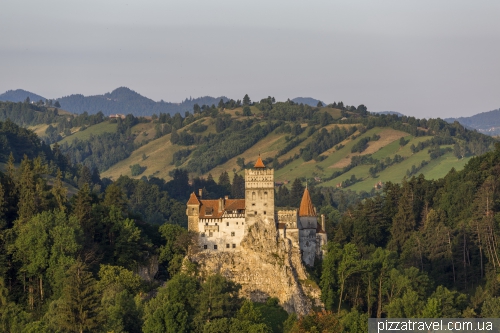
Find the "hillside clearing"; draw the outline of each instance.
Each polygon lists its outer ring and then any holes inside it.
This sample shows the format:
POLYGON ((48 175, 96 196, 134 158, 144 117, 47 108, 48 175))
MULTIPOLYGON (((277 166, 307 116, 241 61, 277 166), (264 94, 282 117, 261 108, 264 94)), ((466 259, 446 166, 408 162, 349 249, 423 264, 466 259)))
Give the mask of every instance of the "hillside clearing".
POLYGON ((117 128, 117 123, 112 123, 108 121, 105 121, 98 124, 89 127, 84 130, 80 130, 71 135, 64 138, 58 142, 60 146, 65 143, 71 144, 75 139, 82 140, 88 140, 91 135, 96 136, 107 132, 110 133, 116 132, 117 128))

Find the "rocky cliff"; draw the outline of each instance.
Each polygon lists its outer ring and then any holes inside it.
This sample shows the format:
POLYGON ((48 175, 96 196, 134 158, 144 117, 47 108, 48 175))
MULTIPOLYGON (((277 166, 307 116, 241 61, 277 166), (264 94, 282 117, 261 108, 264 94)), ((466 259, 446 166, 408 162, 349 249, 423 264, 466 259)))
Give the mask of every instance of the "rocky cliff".
POLYGON ((274 223, 270 223, 266 220, 258 220, 252 225, 248 226, 247 232, 241 244, 240 251, 231 252, 215 251, 209 252, 205 251, 191 256, 190 260, 198 263, 201 274, 210 274, 219 273, 243 286, 239 294, 254 301, 264 301, 269 297, 277 297, 286 311, 302 315, 306 314, 314 307, 324 307, 319 299, 320 291, 318 287, 308 279, 305 268, 302 263, 299 247, 293 245, 290 239, 278 237, 274 223))

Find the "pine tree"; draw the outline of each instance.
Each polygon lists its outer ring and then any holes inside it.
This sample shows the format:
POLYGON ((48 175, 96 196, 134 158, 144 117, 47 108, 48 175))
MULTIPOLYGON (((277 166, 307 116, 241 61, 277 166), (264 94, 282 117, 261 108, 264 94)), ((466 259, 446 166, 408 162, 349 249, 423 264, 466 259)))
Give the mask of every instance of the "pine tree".
POLYGON ((225 105, 224 101, 222 100, 224 99, 220 99, 219 103, 218 104, 218 108, 223 109, 225 105))
POLYGON ((73 208, 73 212, 75 216, 78 220, 80 224, 86 235, 93 235, 93 228, 91 218, 92 204, 92 200, 88 183, 85 183, 76 196, 75 202, 73 208))
POLYGON ((19 181, 17 185, 17 189, 19 193, 19 198, 18 209, 19 219, 25 221, 32 217, 36 213, 35 198, 35 191, 36 187, 33 170, 32 163, 25 154, 25 156, 21 163, 19 181))
POLYGON ((78 185, 80 189, 85 183, 89 185, 90 186, 92 182, 92 175, 89 168, 87 166, 83 166, 80 170, 79 174, 78 185))
POLYGON ((58 169, 57 172, 51 191, 57 203, 59 208, 61 211, 65 211, 66 207, 67 197, 67 191, 66 187, 63 186, 62 179, 62 174, 60 169, 58 169))
POLYGON ((225 193, 230 193, 231 191, 231 185, 229 176, 226 170, 223 172, 222 172, 219 178, 218 185, 224 188, 225 193))
POLYGON ((304 187, 300 179, 296 178, 293 183, 292 185, 290 197, 290 206, 295 207, 299 207, 304 191, 304 187))
POLYGON ((243 99, 243 105, 246 106, 250 105, 251 101, 248 95, 249 94, 245 94, 244 98, 243 99))
POLYGON ((232 198, 244 198, 245 196, 245 182, 243 177, 235 173, 233 178, 233 182, 231 186, 231 194, 232 198))
POLYGON ((416 226, 416 222, 413 210, 413 194, 408 182, 404 181, 396 215, 394 216, 391 231, 391 235, 392 237, 388 246, 392 250, 401 251, 403 244, 404 246, 405 241, 409 239, 416 226))
POLYGON ((60 304, 59 313, 56 319, 61 328, 74 332, 94 331, 99 325, 98 315, 100 308, 100 303, 99 296, 96 291, 96 282, 91 273, 87 269, 84 263, 78 261, 70 267, 67 273, 67 277, 63 291, 62 299, 60 304))
POLYGON ((112 206, 114 206, 118 208, 124 213, 126 212, 127 207, 127 203, 121 188, 114 183, 111 183, 106 189, 105 193, 104 202, 103 201, 104 206, 109 208, 112 206))

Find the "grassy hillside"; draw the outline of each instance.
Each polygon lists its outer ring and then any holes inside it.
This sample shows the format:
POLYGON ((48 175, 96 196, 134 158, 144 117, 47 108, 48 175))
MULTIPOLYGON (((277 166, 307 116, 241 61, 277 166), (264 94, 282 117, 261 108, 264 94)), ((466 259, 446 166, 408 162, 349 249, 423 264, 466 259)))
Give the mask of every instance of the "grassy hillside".
MULTIPOLYGON (((370 165, 360 165, 336 178, 326 181, 319 181, 317 185, 326 186, 334 186, 353 175, 363 180, 347 188, 356 191, 369 191, 378 182, 400 182, 413 165, 419 165, 423 159, 430 163, 420 170, 427 178, 434 179, 442 177, 452 168, 460 170, 470 158, 458 159, 450 152, 430 162, 428 151, 424 150, 414 154, 410 151, 409 146, 428 139, 430 137, 420 137, 416 138, 403 132, 385 128, 375 128, 353 140, 344 140, 345 147, 338 151, 332 150, 325 153, 326 159, 319 162, 313 160, 305 162, 300 158, 282 168, 275 171, 275 181, 280 182, 292 181, 296 178, 325 178, 349 164, 353 156, 367 155, 371 152, 373 157, 384 159, 398 154, 406 158, 403 162, 389 167, 381 172, 377 177, 372 178, 369 173, 370 165), (382 138, 378 141, 372 142, 364 153, 350 153, 351 147, 364 137, 372 135, 377 132, 382 138), (400 137, 404 137, 411 142, 404 147, 400 147, 398 143, 400 137)), ((170 134, 151 142, 133 152, 130 157, 118 163, 101 175, 115 179, 121 175, 131 176, 130 166, 137 163, 146 168, 143 174, 136 177, 151 176, 170 179, 169 172, 175 169, 172 160, 173 153, 183 148, 170 143, 170 134), (143 153, 147 158, 143 161, 143 153)), ((285 144, 285 134, 271 133, 243 153, 236 156, 209 171, 216 179, 223 171, 242 173, 242 169, 237 163, 238 158, 244 158, 247 163, 251 164, 258 158, 259 153, 264 160, 275 155, 285 144)), ((287 156, 299 151, 302 146, 297 146, 287 156)), ((180 166, 186 166, 187 162, 180 166)))
MULTIPOLYGON (((212 109, 183 120, 181 126, 174 130, 176 134, 163 134, 158 138, 158 127, 173 125, 178 120, 141 122, 132 126, 128 132, 132 134, 134 148, 127 157, 101 172, 101 176, 116 179, 121 175, 132 176, 132 166, 139 165, 141 170, 132 177, 152 176, 169 179, 172 171, 177 168, 187 169, 192 177, 213 175, 216 180, 223 171, 243 174, 242 161, 246 168, 251 167, 260 155, 267 165, 275 168, 275 181, 287 183, 299 178, 324 186, 341 187, 359 191, 370 191, 377 182, 400 182, 403 178, 422 173, 428 178, 435 179, 443 176, 452 168, 461 169, 474 153, 469 147, 491 147, 491 139, 486 140, 479 134, 469 132, 457 125, 447 125, 442 121, 423 121, 393 116, 367 115, 352 108, 348 111, 330 107, 312 108, 277 102, 276 106, 257 104, 250 107, 251 116, 243 116, 243 107, 222 110, 212 109), (457 158, 457 145, 462 146, 466 153, 464 158, 457 158)), ((74 137, 85 141, 91 135, 117 131, 117 126, 106 121, 73 134, 61 142, 71 141, 74 137)))
POLYGON ((59 141, 59 144, 67 143, 70 144, 74 139, 83 140, 88 140, 92 134, 93 135, 96 136, 106 132, 113 133, 111 132, 116 132, 117 127, 117 123, 110 123, 109 121, 105 121, 98 124, 94 125, 88 127, 83 130, 80 128, 72 128, 72 134, 59 141))
POLYGON ((109 169, 101 174, 103 176, 115 180, 121 175, 125 175, 132 176, 130 165, 139 164, 147 169, 144 172, 135 178, 139 178, 143 176, 153 176, 161 178, 170 179, 169 172, 176 168, 174 164, 172 164, 172 157, 174 153, 182 148, 182 147, 170 144, 170 135, 166 135, 147 144, 137 149, 127 158, 114 165, 109 169), (144 154, 147 159, 142 159, 144 154))

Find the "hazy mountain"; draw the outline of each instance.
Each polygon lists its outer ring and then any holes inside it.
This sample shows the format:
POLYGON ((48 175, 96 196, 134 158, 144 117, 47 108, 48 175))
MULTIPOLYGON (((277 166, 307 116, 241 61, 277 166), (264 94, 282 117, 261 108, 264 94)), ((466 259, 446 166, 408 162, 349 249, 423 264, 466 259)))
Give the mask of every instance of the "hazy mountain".
MULTIPOLYGON (((302 103, 303 104, 315 107, 317 106, 318 102, 320 102, 320 100, 315 99, 310 97, 297 97, 293 99, 292 100, 292 101, 298 104, 302 103)), ((327 105, 325 103, 321 101, 321 102, 323 105, 327 105)))
POLYGON ((399 112, 393 111, 378 111, 376 112, 370 112, 373 114, 381 114, 390 115, 394 115, 394 114, 399 116, 400 117, 405 116, 405 115, 399 112))
POLYGON ((0 101, 22 102, 26 100, 26 97, 29 97, 31 101, 37 102, 37 101, 41 100, 45 101, 45 98, 41 96, 25 90, 21 89, 18 89, 14 90, 9 90, 2 94, 0 94, 0 101))
POLYGON ((450 118, 446 118, 445 121, 452 123, 455 121, 457 121, 464 126, 471 129, 475 129, 480 132, 492 136, 496 135, 500 135, 500 109, 490 111, 481 113, 468 117, 450 118))
POLYGON ((94 114, 101 111, 106 115, 115 114, 133 114, 136 116, 146 116, 154 114, 165 113, 174 114, 178 112, 183 114, 186 110, 192 112, 194 104, 202 105, 205 104, 209 105, 216 104, 222 99, 227 102, 228 98, 224 96, 214 98, 209 96, 201 97, 193 99, 187 99, 180 103, 163 102, 165 101, 156 102, 126 87, 121 87, 103 95, 85 96, 78 94, 63 97, 59 99, 62 108, 71 112, 78 113, 82 113, 86 111, 90 114, 94 114))

